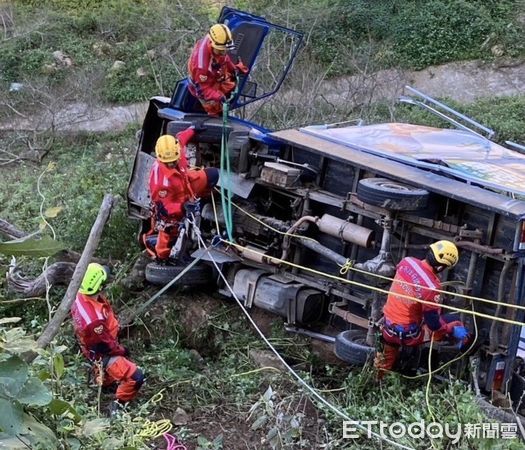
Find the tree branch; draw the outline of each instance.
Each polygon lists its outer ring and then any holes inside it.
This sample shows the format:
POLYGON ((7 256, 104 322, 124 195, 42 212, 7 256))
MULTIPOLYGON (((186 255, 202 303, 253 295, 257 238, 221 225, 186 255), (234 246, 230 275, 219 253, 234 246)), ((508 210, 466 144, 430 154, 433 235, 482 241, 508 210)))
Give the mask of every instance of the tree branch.
POLYGON ((23 231, 18 229, 18 228, 6 221, 2 219, 0 219, 0 233, 2 233, 8 236, 9 238, 14 239, 22 238, 28 235, 27 234, 27 233, 23 231))

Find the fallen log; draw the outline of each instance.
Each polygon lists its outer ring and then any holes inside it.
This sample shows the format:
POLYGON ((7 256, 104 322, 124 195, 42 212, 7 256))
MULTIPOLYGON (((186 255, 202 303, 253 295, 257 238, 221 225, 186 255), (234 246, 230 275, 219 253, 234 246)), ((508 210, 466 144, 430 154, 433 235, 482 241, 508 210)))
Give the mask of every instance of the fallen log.
POLYGON ((19 293, 24 297, 37 297, 45 294, 48 285, 67 285, 70 281, 75 269, 76 264, 72 262, 55 262, 48 267, 37 278, 29 279, 23 275, 20 268, 15 263, 10 266, 7 276, 8 289, 13 292, 19 293))

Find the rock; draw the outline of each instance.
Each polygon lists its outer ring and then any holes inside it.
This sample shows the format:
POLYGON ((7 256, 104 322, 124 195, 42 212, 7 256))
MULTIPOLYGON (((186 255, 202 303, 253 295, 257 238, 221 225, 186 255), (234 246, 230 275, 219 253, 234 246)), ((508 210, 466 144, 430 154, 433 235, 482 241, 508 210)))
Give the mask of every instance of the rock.
POLYGON ((123 70, 125 68, 126 64, 125 62, 120 60, 116 60, 113 64, 110 70, 112 71, 110 72, 119 72, 123 70))
POLYGON ((190 418, 186 411, 179 407, 177 407, 171 419, 173 424, 177 426, 180 426, 188 424, 190 420, 190 418))
POLYGON ((220 308, 220 304, 214 299, 206 299, 197 295, 190 295, 178 296, 175 308, 177 312, 177 323, 180 328, 181 337, 187 347, 196 349, 199 353, 205 356, 211 355, 216 351, 215 336, 215 329, 210 323, 210 317, 220 308))
POLYGON ((497 44, 491 47, 491 51, 492 55, 496 57, 500 57, 504 55, 505 54, 505 50, 503 45, 497 44))
POLYGON ((55 61, 55 63, 61 65, 65 67, 69 67, 73 65, 72 59, 61 51, 57 50, 52 53, 52 55, 55 61))
POLYGON ((508 397, 499 391, 492 391, 492 399, 491 404, 499 408, 510 409, 512 405, 510 403, 508 397))
POLYGON ((252 361, 259 367, 272 367, 281 370, 285 370, 285 368, 281 362, 270 350, 266 350, 253 349, 249 351, 249 356, 252 361))
POLYGON ((203 368, 205 364, 205 360, 204 359, 197 350, 193 349, 192 348, 189 352, 193 361, 198 368, 203 368))
POLYGON ((9 88, 9 92, 17 92, 21 91, 24 87, 24 84, 16 82, 12 82, 14 83, 11 83, 9 88))
POLYGON ((138 78, 144 78, 148 76, 148 73, 146 69, 142 67, 140 67, 136 70, 136 74, 138 78))

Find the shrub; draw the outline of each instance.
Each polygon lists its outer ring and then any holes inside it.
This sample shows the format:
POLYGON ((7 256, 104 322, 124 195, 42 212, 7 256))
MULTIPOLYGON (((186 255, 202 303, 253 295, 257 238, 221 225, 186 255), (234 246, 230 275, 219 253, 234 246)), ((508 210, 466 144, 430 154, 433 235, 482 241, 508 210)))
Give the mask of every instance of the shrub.
POLYGON ((491 57, 490 49, 493 45, 501 43, 504 36, 508 36, 509 30, 517 39, 516 44, 510 44, 509 52, 513 53, 523 46, 520 41, 518 29, 513 23, 512 1, 502 5, 491 7, 491 2, 481 0, 475 1, 456 0, 452 1, 432 0, 424 2, 407 2, 406 7, 395 16, 392 22, 393 30, 391 35, 395 52, 399 57, 400 62, 409 67, 420 68, 449 61, 491 57))

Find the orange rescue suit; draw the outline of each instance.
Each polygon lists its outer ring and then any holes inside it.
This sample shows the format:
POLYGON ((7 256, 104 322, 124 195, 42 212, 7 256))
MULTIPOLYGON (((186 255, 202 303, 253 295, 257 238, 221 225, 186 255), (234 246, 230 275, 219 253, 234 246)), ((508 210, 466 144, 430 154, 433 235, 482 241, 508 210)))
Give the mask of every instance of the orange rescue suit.
POLYGON ((199 99, 207 113, 211 115, 219 115, 222 111, 222 104, 235 88, 236 84, 236 72, 248 73, 248 68, 241 62, 235 65, 228 54, 220 54, 213 51, 210 37, 207 35, 196 43, 188 61, 189 83, 189 89, 192 95, 199 99))
POLYGON ((407 326, 411 324, 415 324, 420 325, 423 320, 423 314, 428 311, 433 310, 440 310, 439 302, 439 293, 435 291, 441 289, 441 283, 439 279, 433 271, 431 266, 424 260, 420 260, 412 257, 406 257, 398 265, 394 281, 390 289, 386 304, 383 309, 385 320, 398 325, 407 326), (417 302, 408 298, 401 297, 396 294, 401 294, 426 301, 435 303, 435 306, 417 302))
POLYGON ((176 167, 171 167, 157 160, 153 163, 150 174, 149 183, 150 194, 153 205, 154 222, 154 228, 158 233, 157 242, 155 248, 157 259, 164 260, 168 259, 171 248, 170 244, 178 235, 178 223, 184 216, 184 204, 189 200, 209 194, 210 188, 206 171, 201 169, 189 169, 185 151, 187 144, 193 137, 195 133, 193 127, 176 134, 179 142, 181 155, 176 167))
MULTIPOLYGON (((73 320, 73 326, 83 354, 91 361, 101 361, 104 369, 103 384, 107 386, 117 382, 116 399, 122 402, 127 402, 135 398, 144 380, 144 376, 141 370, 133 362, 126 358, 128 352, 126 348, 119 344, 118 340, 119 324, 118 320, 105 296, 101 292, 91 296, 85 294, 77 293, 76 299, 71 308, 71 313, 73 320)), ((97 378, 102 374, 95 370, 97 378)))

